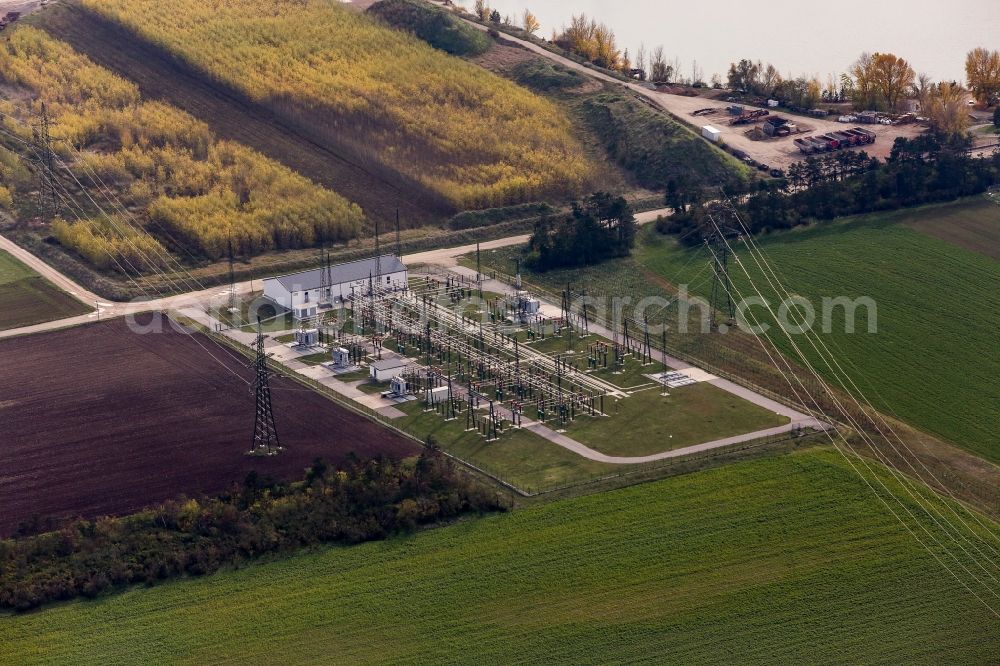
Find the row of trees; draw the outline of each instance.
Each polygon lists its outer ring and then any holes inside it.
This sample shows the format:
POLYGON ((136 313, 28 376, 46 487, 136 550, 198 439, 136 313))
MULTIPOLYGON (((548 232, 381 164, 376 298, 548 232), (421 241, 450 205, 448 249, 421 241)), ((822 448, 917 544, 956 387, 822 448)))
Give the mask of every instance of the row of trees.
MULTIPOLYGON (((831 75, 824 88, 817 77, 783 78, 773 65, 745 59, 731 64, 727 77, 729 88, 754 95, 776 99, 792 108, 812 109, 822 101, 835 102, 850 99, 857 110, 901 111, 905 100, 914 99, 919 103, 921 111, 929 119, 937 132, 952 136, 962 135, 968 129, 968 114, 965 105, 968 91, 956 82, 933 83, 927 74, 917 74, 905 59, 890 53, 863 53, 838 83, 831 75)), ((1000 54, 976 48, 969 53, 967 64, 970 86, 978 97, 988 99, 1000 90, 1000 54)))
POLYGON ((628 57, 619 50, 613 30, 606 25, 588 17, 582 13, 571 17, 569 25, 559 34, 554 36, 554 43, 596 65, 607 69, 629 71, 631 67, 628 57))
POLYGON ((560 33, 553 32, 552 42, 598 66, 655 83, 683 82, 695 85, 704 85, 703 74, 696 61, 692 65, 692 75, 689 80, 681 76, 681 65, 678 59, 668 60, 661 45, 648 50, 642 43, 633 58, 627 49, 621 50, 617 45, 614 32, 609 26, 581 14, 572 16, 569 25, 560 33))
POLYGON ((851 98, 856 109, 871 109, 895 112, 899 110, 902 102, 914 89, 917 74, 906 60, 891 53, 863 53, 850 69, 852 78, 851 98))
POLYGON ((150 584, 180 575, 201 575, 272 553, 285 552, 320 543, 352 544, 378 539, 467 513, 503 510, 502 498, 470 476, 456 470, 453 463, 431 443, 416 461, 395 462, 387 459, 351 460, 341 469, 335 469, 317 459, 307 471, 303 481, 291 484, 262 480, 254 472, 219 498, 178 499, 128 517, 79 520, 55 532, 0 541, 0 608, 24 611, 46 603, 82 596, 92 597, 119 586, 140 583, 150 584))
POLYGON ((581 203, 574 203, 571 214, 563 217, 544 217, 537 222, 529 241, 528 264, 536 270, 543 271, 556 268, 562 268, 596 264, 609 258, 627 256, 634 245, 636 225, 631 207, 623 197, 615 197, 607 193, 600 192, 592 195, 581 203))
MULTIPOLYGON (((824 87, 816 77, 800 77, 796 80, 799 88, 808 90, 806 101, 814 103, 820 100, 838 101, 849 98, 858 110, 869 109, 893 112, 900 110, 903 101, 908 98, 917 99, 926 109, 929 96, 936 94, 942 86, 949 90, 963 90, 958 82, 945 82, 935 86, 928 75, 916 73, 908 61, 893 53, 862 53, 838 83, 831 75, 824 87)), ((730 88, 782 100, 789 99, 787 86, 791 81, 783 78, 774 65, 748 59, 743 59, 730 65, 727 81, 730 88)), ((996 101, 1000 94, 1000 52, 977 47, 967 54, 966 63, 967 84, 974 97, 983 102, 996 101)))
POLYGON ((480 21, 492 23, 496 25, 505 25, 513 27, 518 27, 530 35, 534 35, 540 28, 540 23, 537 18, 530 10, 525 9, 522 14, 519 27, 510 16, 501 16, 499 12, 495 9, 491 8, 485 0, 475 0, 473 7, 473 12, 480 21))
MULTIPOLYGON (((957 125, 951 100, 966 92, 957 82, 943 82, 935 86, 926 74, 917 75, 907 60, 890 53, 863 53, 839 82, 831 75, 824 87, 817 77, 784 78, 773 64, 744 59, 730 65, 726 80, 730 89, 777 99, 796 107, 813 108, 821 101, 840 102, 850 97, 857 109, 898 111, 904 98, 915 97, 925 111, 945 118, 940 124, 947 129, 957 125)), ((644 45, 640 45, 633 64, 627 49, 622 52, 616 45, 613 29, 581 14, 572 16, 569 27, 552 37, 555 43, 597 65, 629 74, 638 71, 640 77, 659 83, 672 82, 680 73, 680 62, 667 62, 661 45, 648 54, 644 45)), ((978 47, 968 52, 965 66, 969 90, 981 103, 1000 102, 1000 51, 978 47)), ((484 0, 476 0, 476 11, 483 20, 501 21, 498 13, 489 9, 484 0)), ((525 10, 522 25, 525 31, 532 35, 540 26, 531 11, 525 10)), ((703 75, 694 61, 690 84, 704 84, 703 75)), ((716 74, 713 78, 713 86, 720 87, 721 81, 716 74)))
MULTIPOLYGON (((968 140, 945 140, 931 133, 911 140, 898 138, 886 163, 882 164, 859 153, 848 152, 810 159, 790 169, 788 181, 778 184, 761 182, 753 192, 727 191, 736 201, 752 233, 789 228, 815 220, 827 220, 842 216, 913 206, 978 194, 1000 182, 1000 150, 989 159, 971 158, 967 152, 968 140)), ((683 242, 697 245, 712 231, 709 217, 715 204, 704 203, 702 193, 697 193, 671 217, 658 224, 659 231, 679 234, 683 242)), ((678 195, 675 187, 672 196, 676 202, 678 195)), ((671 191, 668 187, 668 204, 671 200, 671 191)))

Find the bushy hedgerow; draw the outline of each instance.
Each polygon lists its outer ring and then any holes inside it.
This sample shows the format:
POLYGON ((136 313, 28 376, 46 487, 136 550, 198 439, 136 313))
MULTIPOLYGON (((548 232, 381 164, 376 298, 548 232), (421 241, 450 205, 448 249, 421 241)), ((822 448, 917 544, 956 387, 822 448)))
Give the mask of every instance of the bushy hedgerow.
POLYGON ((49 602, 82 596, 93 597, 117 587, 187 575, 203 575, 271 553, 285 552, 320 543, 352 544, 382 538, 469 513, 503 510, 503 503, 497 493, 456 468, 433 444, 415 460, 353 459, 337 470, 317 459, 298 483, 281 483, 262 479, 253 473, 222 496, 211 498, 180 498, 130 516, 79 520, 57 531, 0 541, 0 608, 27 610, 49 602))

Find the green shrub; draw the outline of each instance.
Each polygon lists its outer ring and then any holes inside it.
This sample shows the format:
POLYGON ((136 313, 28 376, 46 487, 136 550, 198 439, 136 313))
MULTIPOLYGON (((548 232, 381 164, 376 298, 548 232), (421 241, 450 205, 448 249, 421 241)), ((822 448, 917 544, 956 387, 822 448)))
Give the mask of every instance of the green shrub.
POLYGON ((407 31, 435 47, 453 55, 466 56, 480 55, 488 50, 490 43, 486 35, 442 10, 431 6, 409 0, 379 0, 366 11, 378 17, 394 28, 407 31))
POLYGON ((555 210, 547 203, 526 203, 512 206, 473 211, 464 211, 452 217, 448 222, 448 228, 455 230, 463 230, 489 226, 503 222, 526 219, 551 214, 555 210))
POLYGON ((585 80, 583 76, 577 72, 553 64, 545 60, 536 59, 517 64, 512 72, 512 77, 520 84, 540 92, 559 90, 576 87, 582 84, 585 80))

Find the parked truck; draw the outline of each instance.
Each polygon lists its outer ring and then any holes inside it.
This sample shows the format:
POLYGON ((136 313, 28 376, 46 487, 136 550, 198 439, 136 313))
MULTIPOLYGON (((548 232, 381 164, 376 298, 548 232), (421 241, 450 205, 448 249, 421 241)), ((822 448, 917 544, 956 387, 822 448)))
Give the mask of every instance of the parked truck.
POLYGON ((808 138, 798 138, 793 141, 794 143, 803 154, 811 154, 817 151, 817 146, 808 138))
POLYGON ((854 133, 860 134, 864 136, 868 139, 867 143, 871 144, 875 143, 876 138, 876 134, 869 130, 859 127, 853 127, 850 131, 854 133))
POLYGON ((806 140, 810 141, 813 145, 816 152, 826 152, 832 149, 828 141, 822 140, 816 137, 808 137, 806 140))
POLYGON ((839 140, 841 147, 852 147, 858 145, 858 137, 841 131, 836 131, 829 134, 839 140))
POLYGON ((829 148, 831 150, 835 150, 841 148, 841 142, 835 137, 830 134, 823 134, 818 137, 820 140, 828 142, 829 148))

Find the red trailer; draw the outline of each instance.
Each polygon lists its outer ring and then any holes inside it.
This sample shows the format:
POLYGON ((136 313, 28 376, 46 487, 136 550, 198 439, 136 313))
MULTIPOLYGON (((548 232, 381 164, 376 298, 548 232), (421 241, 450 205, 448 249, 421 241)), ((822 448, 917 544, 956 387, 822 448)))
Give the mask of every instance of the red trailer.
POLYGON ((830 134, 825 134, 818 137, 821 141, 826 141, 828 144, 830 150, 835 150, 841 148, 841 142, 835 137, 830 134))
POLYGON ((850 147, 858 145, 859 141, 857 137, 848 133, 840 131, 831 132, 831 135, 838 139, 841 143, 841 147, 850 147))

